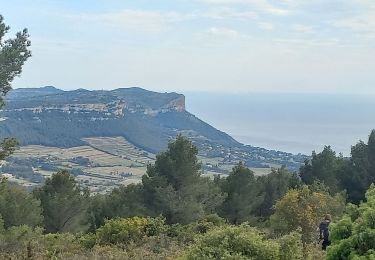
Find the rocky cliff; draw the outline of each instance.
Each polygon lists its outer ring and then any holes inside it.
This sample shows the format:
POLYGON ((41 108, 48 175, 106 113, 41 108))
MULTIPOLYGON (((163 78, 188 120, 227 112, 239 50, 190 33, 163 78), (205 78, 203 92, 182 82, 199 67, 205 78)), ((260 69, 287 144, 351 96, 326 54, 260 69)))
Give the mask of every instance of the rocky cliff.
POLYGON ((175 93, 160 93, 149 91, 139 88, 125 88, 108 91, 90 91, 83 89, 71 91, 65 91, 50 87, 30 89, 19 89, 11 91, 6 99, 6 106, 0 114, 0 138, 11 137, 16 137, 21 145, 35 144, 58 147, 72 147, 86 144, 84 137, 123 137, 136 146, 150 152, 156 153, 166 148, 168 142, 178 134, 182 134, 189 137, 198 148, 201 155, 214 158, 222 158, 226 163, 245 162, 248 167, 263 167, 269 165, 286 165, 296 170, 305 158, 287 153, 249 146, 242 145, 225 133, 216 129, 185 110, 185 96, 175 93))
POLYGON ((2 120, 0 124, 0 137, 14 136, 23 144, 35 144, 64 147, 81 145, 83 137, 108 136, 123 136, 135 144, 149 151, 156 152, 165 148, 169 140, 179 133, 189 133, 190 137, 198 142, 205 140, 224 145, 240 145, 234 139, 200 120, 185 110, 185 96, 175 93, 160 93, 149 91, 139 88, 125 88, 108 91, 90 91, 82 89, 71 91, 64 91, 51 87, 31 89, 18 89, 11 91, 6 100, 6 106, 2 112, 2 120))

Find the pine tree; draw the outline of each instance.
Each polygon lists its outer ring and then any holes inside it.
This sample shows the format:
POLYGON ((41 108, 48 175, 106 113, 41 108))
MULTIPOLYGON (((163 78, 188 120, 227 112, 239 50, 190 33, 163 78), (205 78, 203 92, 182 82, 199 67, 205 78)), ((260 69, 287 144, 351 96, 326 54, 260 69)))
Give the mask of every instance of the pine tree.
MULTIPOLYGON (((4 40, 4 37, 10 28, 4 22, 3 16, 0 15, 0 108, 4 107, 4 97, 11 89, 11 83, 14 79, 16 77, 20 75, 22 71, 22 68, 27 59, 31 56, 31 51, 29 50, 30 44, 29 37, 27 29, 17 33, 15 38, 4 40)), ((8 138, 3 140, 0 144, 0 160, 2 160, 6 157, 13 153, 17 144, 16 140, 12 138, 8 138)))
POLYGON ((52 175, 52 177, 47 179, 44 186, 33 191, 35 195, 38 199, 40 199, 44 217, 44 225, 46 232, 65 232, 70 231, 72 232, 86 229, 85 225, 87 221, 87 213, 89 198, 88 190, 81 189, 73 177, 66 171, 62 171, 52 175))
POLYGON ((221 204, 223 197, 218 186, 212 181, 207 178, 202 177, 200 171, 201 165, 197 159, 198 150, 186 137, 179 135, 174 142, 169 143, 167 151, 160 153, 157 157, 154 165, 148 165, 147 174, 143 176, 142 180, 144 191, 144 198, 146 207, 151 215, 155 216, 162 214, 166 219, 168 223, 189 223, 198 219, 207 214, 213 213, 216 208, 221 204))
POLYGON ((221 208, 221 212, 222 216, 231 222, 235 224, 239 224, 243 222, 252 220, 254 215, 255 211, 263 201, 263 197, 260 195, 260 190, 253 172, 247 168, 243 166, 240 162, 232 171, 229 176, 225 179, 223 179, 221 184, 223 192, 227 193, 227 197, 223 203, 221 208))

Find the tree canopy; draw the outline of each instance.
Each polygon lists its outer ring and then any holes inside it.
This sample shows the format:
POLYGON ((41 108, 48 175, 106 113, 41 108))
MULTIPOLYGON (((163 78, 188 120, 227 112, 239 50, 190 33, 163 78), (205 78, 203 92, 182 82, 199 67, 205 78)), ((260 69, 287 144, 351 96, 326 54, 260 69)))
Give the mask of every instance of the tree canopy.
POLYGON ((157 156, 154 165, 149 165, 147 169, 147 174, 143 176, 142 181, 144 192, 145 205, 151 215, 157 215, 162 214, 166 219, 168 223, 188 223, 198 219, 206 214, 212 213, 221 203, 224 197, 217 185, 208 179, 201 177, 200 164, 197 157, 198 151, 191 141, 180 135, 174 141, 169 143, 167 151, 163 152, 157 156))
POLYGON ((51 178, 48 178, 43 186, 33 191, 35 195, 41 202, 41 206, 43 210, 44 220, 44 227, 47 232, 60 232, 84 230, 84 225, 87 220, 88 197, 89 195, 87 190, 81 189, 74 179, 74 177, 67 171, 60 171, 60 172, 53 174, 51 178))
MULTIPOLYGON (((29 48, 31 44, 29 37, 28 30, 24 29, 20 32, 17 33, 15 38, 4 39, 5 35, 9 31, 10 27, 5 24, 3 16, 0 15, 0 96, 3 96, 7 94, 11 88, 11 83, 15 78, 21 74, 23 65, 30 56, 31 58, 31 52, 29 48)), ((0 97, 0 106, 4 105, 2 97, 0 97)))
POLYGON ((222 205, 221 210, 222 216, 232 223, 239 224, 246 221, 250 221, 255 214, 254 213, 261 203, 263 198, 260 194, 260 190, 253 172, 241 164, 235 166, 229 176, 221 181, 222 191, 228 194, 222 205))
POLYGON ((40 225, 42 222, 42 211, 40 207, 40 201, 34 197, 22 187, 16 184, 10 184, 5 177, 0 180, 0 214, 2 218, 4 227, 8 228, 12 226, 27 225, 33 227, 40 225))
MULTIPOLYGON (((29 37, 27 29, 17 33, 15 38, 4 39, 5 35, 9 30, 11 28, 4 23, 4 19, 2 15, 0 15, 0 108, 4 107, 4 102, 3 98, 11 89, 11 84, 15 77, 20 75, 22 71, 22 68, 27 59, 31 56, 31 51, 29 50, 30 44, 29 37)), ((2 160, 6 157, 13 153, 15 148, 17 144, 16 140, 12 138, 3 139, 0 145, 0 160, 2 160)))

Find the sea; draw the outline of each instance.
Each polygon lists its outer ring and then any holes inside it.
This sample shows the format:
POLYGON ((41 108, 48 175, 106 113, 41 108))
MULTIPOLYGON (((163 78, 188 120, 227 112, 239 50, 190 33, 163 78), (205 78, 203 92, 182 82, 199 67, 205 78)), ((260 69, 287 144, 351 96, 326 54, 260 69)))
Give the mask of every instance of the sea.
POLYGON ((366 142, 372 129, 375 129, 375 95, 327 94, 251 93, 232 94, 224 93, 192 92, 185 92, 186 106, 188 111, 218 129, 225 132, 241 143, 269 149, 309 155, 313 151, 320 152, 326 145, 330 145, 337 154, 350 155, 351 146, 362 140, 366 142))

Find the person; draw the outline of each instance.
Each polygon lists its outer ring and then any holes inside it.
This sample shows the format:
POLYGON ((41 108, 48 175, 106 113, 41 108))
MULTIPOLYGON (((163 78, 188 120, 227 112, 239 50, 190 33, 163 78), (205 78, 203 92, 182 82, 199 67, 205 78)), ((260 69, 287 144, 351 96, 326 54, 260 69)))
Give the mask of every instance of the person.
POLYGON ((331 221, 331 217, 328 213, 326 216, 325 214, 324 220, 320 223, 319 228, 320 236, 320 240, 323 240, 322 245, 322 250, 326 250, 327 246, 331 245, 330 244, 329 235, 329 230, 328 228, 331 221))

